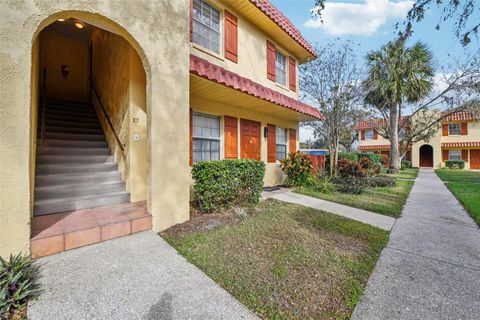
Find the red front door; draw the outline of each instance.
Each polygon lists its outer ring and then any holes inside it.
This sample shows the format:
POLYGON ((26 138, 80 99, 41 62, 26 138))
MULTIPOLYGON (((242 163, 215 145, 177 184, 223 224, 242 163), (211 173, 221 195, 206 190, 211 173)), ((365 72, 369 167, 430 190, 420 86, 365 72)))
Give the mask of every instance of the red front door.
POLYGON ((480 149, 470 149, 470 169, 480 169, 480 149))
POLYGON ((249 159, 260 160, 260 124, 261 123, 249 120, 241 119, 241 159, 249 159))

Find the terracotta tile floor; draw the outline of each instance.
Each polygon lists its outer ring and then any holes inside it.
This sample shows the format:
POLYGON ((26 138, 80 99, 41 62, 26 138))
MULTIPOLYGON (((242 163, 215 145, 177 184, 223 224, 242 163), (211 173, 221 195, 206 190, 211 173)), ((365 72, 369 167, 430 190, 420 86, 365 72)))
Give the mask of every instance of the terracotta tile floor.
POLYGON ((32 256, 37 257, 45 256, 71 249, 119 237, 146 230, 151 229, 152 225, 152 216, 147 212, 146 201, 133 203, 126 203, 60 213, 53 214, 35 217, 32 218, 31 248, 32 256))

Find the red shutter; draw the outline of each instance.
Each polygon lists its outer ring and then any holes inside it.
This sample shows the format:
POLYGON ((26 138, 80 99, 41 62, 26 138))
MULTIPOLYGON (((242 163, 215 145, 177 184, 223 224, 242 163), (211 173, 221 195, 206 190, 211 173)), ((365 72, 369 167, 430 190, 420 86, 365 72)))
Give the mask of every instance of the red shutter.
POLYGON ((225 16, 225 58, 226 58, 236 63, 238 62, 238 20, 236 16, 225 10, 224 12, 225 16))
POLYGON ((193 0, 190 0, 190 41, 192 41, 193 37, 193 0))
POLYGON ((297 78, 296 75, 296 62, 294 58, 290 57, 289 58, 289 89, 293 91, 296 91, 297 78))
POLYGON ((448 160, 449 156, 449 151, 447 150, 443 150, 442 155, 443 153, 443 161, 444 161, 448 160))
POLYGON ((296 129, 289 129, 290 134, 289 135, 289 145, 290 143, 289 150, 291 152, 296 152, 297 148, 296 140, 296 129))
POLYGON ((267 162, 270 163, 275 163, 276 161, 276 126, 274 125, 268 124, 267 127, 268 132, 267 145, 267 162))
POLYGON ((190 108, 189 114, 190 112, 189 119, 189 165, 192 165, 193 161, 193 140, 192 136, 193 132, 192 109, 190 108))
POLYGON ((442 136, 446 136, 450 135, 448 133, 448 124, 444 123, 446 124, 442 124, 442 136))
POLYGON ((360 139, 363 140, 365 140, 365 130, 361 130, 361 135, 360 139))
POLYGON ((406 160, 411 161, 411 151, 410 150, 406 152, 406 160))
POLYGON ((378 140, 378 132, 375 130, 373 130, 374 136, 374 140, 378 140))
POLYGON ((468 123, 466 122, 462 123, 461 124, 461 135, 468 135, 468 123))
POLYGON ((225 159, 238 159, 238 123, 237 118, 225 116, 224 119, 224 125, 225 155, 225 159))
POLYGON ((462 160, 466 162, 468 162, 468 150, 462 150, 461 152, 462 156, 462 160))
POLYGON ((267 78, 270 80, 275 81, 275 56, 276 52, 275 45, 269 41, 267 39, 267 78))

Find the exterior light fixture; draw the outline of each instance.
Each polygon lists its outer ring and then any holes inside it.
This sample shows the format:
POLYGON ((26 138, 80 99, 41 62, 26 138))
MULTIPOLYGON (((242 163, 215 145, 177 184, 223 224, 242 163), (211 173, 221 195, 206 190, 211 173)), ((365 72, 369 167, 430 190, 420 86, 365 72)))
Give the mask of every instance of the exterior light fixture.
POLYGON ((66 20, 62 18, 58 19, 57 20, 57 21, 62 22, 63 22, 66 20))
POLYGON ((61 72, 64 79, 66 79, 67 78, 69 73, 69 69, 68 65, 66 65, 62 64, 61 67, 61 72))
POLYGON ((264 138, 267 138, 268 136, 268 127, 264 127, 264 138))
POLYGON ((77 27, 79 29, 83 29, 85 26, 82 22, 78 21, 77 20, 74 24, 76 28, 77 27))

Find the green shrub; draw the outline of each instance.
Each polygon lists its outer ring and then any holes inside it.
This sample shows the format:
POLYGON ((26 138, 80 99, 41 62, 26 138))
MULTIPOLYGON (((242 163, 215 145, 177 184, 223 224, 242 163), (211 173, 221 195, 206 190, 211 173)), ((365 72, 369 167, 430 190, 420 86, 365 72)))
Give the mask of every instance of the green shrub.
POLYGON ((392 187, 396 186, 396 180, 395 178, 383 175, 379 175, 375 176, 371 176, 366 180, 368 187, 392 187))
POLYGON ((329 194, 333 192, 335 188, 333 181, 333 177, 329 176, 325 171, 320 171, 315 179, 315 181, 313 185, 314 190, 322 193, 329 194))
POLYGON ((404 170, 408 168, 412 168, 412 164, 411 161, 406 160, 402 160, 401 163, 401 170, 404 170))
POLYGON ((361 194, 364 190, 366 187, 366 179, 365 177, 355 176, 347 176, 343 177, 337 177, 334 179, 336 188, 339 192, 351 194, 361 194))
POLYGON ((356 162, 359 160, 359 153, 353 152, 342 152, 338 154, 338 160, 345 159, 347 159, 351 161, 356 162))
POLYGON ((465 165, 465 164, 464 160, 446 160, 445 163, 445 167, 449 169, 464 169, 465 165))
POLYGON ((208 212, 222 208, 229 208, 234 205, 255 204, 259 202, 260 197, 263 187, 263 180, 265 172, 265 165, 263 162, 254 160, 223 160, 219 161, 206 161, 195 163, 192 168, 192 176, 195 182, 194 186, 195 198, 201 211, 208 212))
POLYGON ((307 155, 297 151, 288 154, 286 158, 280 161, 281 165, 282 172, 286 175, 286 179, 285 183, 289 186, 300 187, 309 185, 312 181, 312 173, 313 167, 311 161, 307 155))
POLYGON ((382 155, 377 153, 359 153, 358 157, 361 159, 363 157, 365 157, 369 159, 372 164, 372 167, 377 165, 381 163, 382 155))
POLYGON ((34 299, 40 294, 40 285, 38 281, 39 277, 39 266, 33 262, 30 256, 26 256, 19 254, 14 256, 10 255, 9 259, 5 260, 0 256, 0 319, 11 317, 16 310, 25 306, 29 300, 34 299))
POLYGON ((339 159, 337 169, 338 173, 340 177, 363 177, 366 175, 366 171, 362 169, 361 165, 357 162, 347 159, 339 159))

